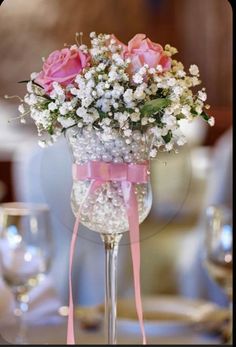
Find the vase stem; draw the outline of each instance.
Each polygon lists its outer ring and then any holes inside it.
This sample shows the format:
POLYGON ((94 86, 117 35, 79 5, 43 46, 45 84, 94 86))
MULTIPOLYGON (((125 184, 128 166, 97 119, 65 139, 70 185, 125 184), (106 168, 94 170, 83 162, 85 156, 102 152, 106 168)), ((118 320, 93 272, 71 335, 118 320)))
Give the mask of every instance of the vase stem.
POLYGON ((101 236, 104 243, 105 249, 105 333, 107 336, 107 343, 112 345, 116 344, 116 322, 117 290, 117 259, 119 242, 123 234, 102 234, 101 236))

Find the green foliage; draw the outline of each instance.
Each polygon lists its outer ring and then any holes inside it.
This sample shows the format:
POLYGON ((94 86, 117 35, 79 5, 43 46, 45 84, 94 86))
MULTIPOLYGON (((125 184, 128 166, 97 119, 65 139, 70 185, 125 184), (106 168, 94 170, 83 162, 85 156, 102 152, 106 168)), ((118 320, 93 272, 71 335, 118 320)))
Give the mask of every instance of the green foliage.
POLYGON ((162 136, 162 137, 166 144, 169 143, 172 137, 172 133, 170 129, 167 134, 164 136, 162 136))
POLYGON ((146 102, 141 108, 140 111, 142 116, 150 116, 155 114, 160 111, 164 108, 168 106, 170 104, 170 100, 165 98, 158 98, 146 102))

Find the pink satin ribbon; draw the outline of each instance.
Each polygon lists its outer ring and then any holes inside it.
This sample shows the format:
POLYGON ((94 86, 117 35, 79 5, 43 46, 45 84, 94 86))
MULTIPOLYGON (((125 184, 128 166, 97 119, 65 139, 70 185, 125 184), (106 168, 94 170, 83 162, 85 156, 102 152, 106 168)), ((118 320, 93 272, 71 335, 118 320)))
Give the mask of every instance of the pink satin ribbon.
MULTIPOLYGON (((72 172, 74 180, 92 180, 84 200, 85 201, 87 196, 104 182, 107 181, 121 181, 121 185, 128 218, 130 235, 131 252, 133 268, 134 283, 135 299, 137 315, 139 320, 142 336, 143 344, 146 344, 146 339, 143 320, 143 315, 140 285, 140 254, 139 231, 139 227, 138 204, 133 183, 146 183, 148 180, 148 163, 140 164, 114 163, 108 163, 95 161, 91 161, 84 164, 73 164, 72 172)), ((80 212, 79 210, 74 226, 70 249, 69 270, 69 305, 68 316, 67 339, 67 344, 75 344, 74 329, 74 320, 73 315, 74 311, 72 287, 72 271, 73 257, 80 219, 80 212)))

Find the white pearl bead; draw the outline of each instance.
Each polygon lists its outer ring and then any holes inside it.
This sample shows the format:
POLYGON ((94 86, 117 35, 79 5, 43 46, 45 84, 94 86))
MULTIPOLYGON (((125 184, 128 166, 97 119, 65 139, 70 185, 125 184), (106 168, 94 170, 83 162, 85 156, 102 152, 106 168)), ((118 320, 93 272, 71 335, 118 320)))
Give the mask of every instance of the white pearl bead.
POLYGON ((102 160, 106 162, 111 162, 112 160, 112 156, 110 154, 106 153, 102 155, 102 160))

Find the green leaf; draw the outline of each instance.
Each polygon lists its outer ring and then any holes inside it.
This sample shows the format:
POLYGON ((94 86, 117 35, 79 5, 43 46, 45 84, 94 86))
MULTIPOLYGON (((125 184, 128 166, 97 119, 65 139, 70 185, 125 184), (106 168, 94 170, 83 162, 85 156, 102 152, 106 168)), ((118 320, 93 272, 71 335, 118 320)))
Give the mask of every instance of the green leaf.
POLYGON ((23 80, 21 81, 16 82, 18 83, 27 83, 31 81, 29 80, 23 80))
POLYGON ((200 115, 204 120, 208 121, 210 118, 210 116, 206 113, 203 111, 200 115))
POLYGON ((102 119, 107 117, 107 113, 104 112, 99 109, 97 109, 97 110, 99 114, 102 119))
POLYGON ((42 90, 43 88, 43 87, 37 83, 33 80, 32 79, 32 84, 33 84, 41 88, 42 90))
POLYGON ((164 139, 165 143, 169 143, 172 137, 172 133, 170 129, 167 134, 164 136, 161 137, 164 139))
POLYGON ((156 98, 158 99, 154 99, 145 103, 140 110, 141 114, 141 115, 146 116, 150 116, 158 112, 162 109, 166 107, 170 104, 170 100, 169 100, 165 98, 156 98))
POLYGON ((191 109, 191 113, 195 116, 200 116, 206 121, 208 121, 210 118, 210 116, 204 111, 203 110, 201 114, 199 114, 193 109, 191 109))
POLYGON ((53 135, 53 125, 51 125, 48 129, 48 133, 51 135, 53 135))
POLYGON ((191 114, 194 116, 197 116, 199 114, 195 111, 196 110, 192 108, 191 110, 191 114))
POLYGON ((176 118, 178 120, 185 119, 185 115, 181 113, 177 115, 176 118))

